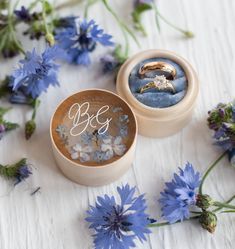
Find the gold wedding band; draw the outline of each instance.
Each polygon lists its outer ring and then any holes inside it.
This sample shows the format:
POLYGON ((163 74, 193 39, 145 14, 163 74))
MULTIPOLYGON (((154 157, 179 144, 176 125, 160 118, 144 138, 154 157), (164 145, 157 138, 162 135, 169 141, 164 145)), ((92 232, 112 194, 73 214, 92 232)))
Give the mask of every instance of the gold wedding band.
POLYGON ((175 67, 168 63, 160 61, 156 61, 158 62, 149 62, 143 65, 139 70, 139 74, 141 78, 145 76, 146 73, 153 71, 161 71, 161 73, 163 72, 169 75, 170 76, 166 76, 167 79, 169 79, 173 80, 176 76, 177 73, 175 67))
POLYGON ((172 81, 167 80, 165 76, 163 75, 159 76, 157 76, 150 82, 145 85, 139 89, 139 93, 141 93, 141 94, 150 89, 155 89, 159 91, 166 92, 176 93, 175 88, 171 82, 172 81))

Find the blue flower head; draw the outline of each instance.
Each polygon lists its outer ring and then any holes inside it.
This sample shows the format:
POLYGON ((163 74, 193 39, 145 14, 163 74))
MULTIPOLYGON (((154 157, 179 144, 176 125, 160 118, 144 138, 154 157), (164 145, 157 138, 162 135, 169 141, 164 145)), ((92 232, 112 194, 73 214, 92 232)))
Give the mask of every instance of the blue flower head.
POLYGON ((32 52, 27 52, 24 59, 20 61, 21 66, 13 72, 11 85, 14 91, 21 91, 26 95, 31 97, 34 99, 38 97, 42 92, 46 92, 50 85, 54 86, 59 85, 58 79, 57 78, 57 74, 59 66, 54 62, 56 58, 63 56, 63 52, 56 46, 52 47, 48 47, 42 54, 38 54, 34 48, 32 52))
POLYGON ((200 184, 200 176, 199 172, 195 172, 193 166, 189 163, 187 163, 184 169, 180 169, 179 175, 174 173, 174 177, 172 181, 166 183, 166 189, 161 193, 161 197, 159 201, 162 207, 163 217, 170 223, 174 223, 178 221, 182 221, 189 218, 190 212, 190 207, 196 205, 196 191, 200 184))
POLYGON ((24 164, 26 165, 22 165, 18 170, 16 174, 17 183, 15 184, 17 184, 29 177, 32 173, 29 167, 27 166, 29 165, 24 164))
POLYGON ((98 25, 96 24, 94 20, 87 21, 86 19, 74 18, 70 18, 69 21, 70 21, 68 26, 64 28, 56 30, 56 35, 55 37, 57 41, 59 46, 66 51, 67 55, 67 61, 73 64, 90 65, 90 59, 89 54, 96 48, 97 42, 104 46, 114 46, 113 42, 110 41, 112 37, 111 35, 105 34, 103 29, 100 29, 98 25))
POLYGON ((29 12, 29 9, 27 9, 23 6, 22 5, 20 10, 14 10, 14 14, 18 17, 17 18, 23 21, 27 22, 31 21, 32 18, 29 12))
POLYGON ((131 188, 128 184, 117 188, 118 193, 120 197, 120 204, 118 204, 113 196, 109 197, 107 194, 103 197, 98 197, 95 208, 92 205, 88 211, 87 210, 88 216, 86 219, 87 222, 91 223, 90 228, 95 230, 94 241, 95 247, 96 249, 100 248, 105 249, 117 248, 128 249, 135 246, 134 240, 137 238, 142 242, 146 240, 146 234, 150 234, 150 230, 146 227, 150 222, 148 216, 145 212, 146 208, 146 202, 143 194, 138 197, 134 197, 135 192, 135 188, 131 188))
POLYGON ((234 160, 232 155, 235 148, 235 102, 230 103, 226 104, 221 103, 217 105, 218 106, 211 111, 209 111, 208 124, 209 128, 213 130, 214 134, 215 144, 220 146, 223 149, 228 151, 228 156, 231 163, 234 164, 234 160))

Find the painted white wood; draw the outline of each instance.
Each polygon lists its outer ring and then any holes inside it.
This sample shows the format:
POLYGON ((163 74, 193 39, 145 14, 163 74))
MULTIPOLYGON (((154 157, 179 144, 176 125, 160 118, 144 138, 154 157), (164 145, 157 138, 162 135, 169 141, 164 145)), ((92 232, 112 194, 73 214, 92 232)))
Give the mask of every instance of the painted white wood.
MULTIPOLYGON (((28 158, 34 168, 34 174, 29 181, 14 188, 2 178, 0 182, 0 249, 85 249, 92 248, 92 242, 88 225, 84 222, 85 212, 89 204, 94 204, 97 195, 110 194, 116 195, 116 186, 127 183, 137 186, 139 192, 145 192, 149 205, 149 212, 153 217, 160 215, 160 208, 156 201, 165 181, 170 179, 174 171, 188 161, 192 162, 199 170, 204 171, 209 164, 220 154, 219 150, 212 145, 211 135, 206 125, 207 111, 219 102, 231 100, 235 94, 234 74, 235 70, 235 34, 234 30, 235 16, 235 2, 231 0, 224 1, 218 0, 198 0, 194 1, 182 0, 159 0, 159 7, 164 15, 178 25, 193 30, 197 37, 191 40, 186 40, 169 27, 162 23, 162 33, 158 33, 155 27, 153 15, 147 14, 143 17, 149 35, 147 39, 140 37, 141 49, 158 48, 171 50, 180 54, 190 61, 199 73, 201 84, 201 90, 192 122, 181 132, 174 136, 164 139, 150 139, 139 136, 136 157, 131 170, 118 181, 108 186, 96 188, 83 187, 69 181, 60 173, 55 164, 50 146, 49 131, 49 124, 50 118, 55 108, 60 101, 71 94, 85 88, 97 87, 114 90, 113 78, 102 75, 98 60, 104 49, 100 48, 92 55, 94 64, 89 68, 79 68, 75 66, 63 65, 60 74, 61 88, 49 89, 48 95, 42 95, 42 103, 37 116, 38 129, 31 141, 25 141, 23 137, 23 127, 9 134, 1 141, 0 154, 1 163, 8 163, 13 162, 24 156, 28 158), (41 192, 32 197, 29 193, 41 185, 41 192)), ((148 242, 143 245, 137 243, 137 248, 144 249, 199 249, 203 248, 212 249, 233 249, 235 242, 235 215, 223 215, 219 215, 218 228, 213 236, 201 229, 197 222, 187 222, 157 229, 148 237, 148 242)), ((227 199, 234 194, 234 186, 235 170, 224 160, 206 183, 207 192, 219 200, 227 199)), ((89 15, 97 20, 108 32, 112 33, 117 41, 122 42, 122 36, 111 16, 99 4, 92 8, 89 15)), ((117 1, 112 1, 116 10, 127 23, 130 19, 129 12, 132 1, 117 1)), ((28 108, 17 107, 8 114, 8 118, 23 124, 30 113, 28 108)), ((11 60, 1 61, 0 77, 11 71, 18 58, 11 60)), ((81 8, 77 7, 65 10, 63 14, 81 14, 81 8)), ((131 41, 131 54, 137 53, 140 49, 131 41)), ((35 45, 25 39, 24 46, 29 50, 35 45)), ((39 49, 44 47, 42 43, 39 49)))

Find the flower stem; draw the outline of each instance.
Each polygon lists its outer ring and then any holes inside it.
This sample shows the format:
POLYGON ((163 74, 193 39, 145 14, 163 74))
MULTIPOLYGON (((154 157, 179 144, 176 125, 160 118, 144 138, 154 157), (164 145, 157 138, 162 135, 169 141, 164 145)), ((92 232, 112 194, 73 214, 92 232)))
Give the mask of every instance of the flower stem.
POLYGON ((224 157, 227 153, 227 151, 225 151, 212 165, 208 168, 203 177, 201 183, 199 187, 199 194, 202 195, 202 190, 204 183, 206 179, 209 174, 214 168, 224 157))
POLYGON ((55 9, 55 10, 59 10, 70 7, 77 5, 79 3, 83 2, 83 0, 70 0, 72 1, 67 1, 61 4, 56 6, 55 9))
POLYGON ((214 202, 213 205, 220 208, 224 208, 235 209, 235 206, 233 205, 228 204, 228 203, 214 202))
POLYGON ((121 29, 124 29, 133 39, 140 48, 140 45, 135 35, 134 34, 125 23, 120 20, 118 16, 113 10, 108 3, 107 0, 102 0, 102 1, 104 4, 106 8, 113 16, 119 25, 121 29))
POLYGON ((39 99, 35 99, 33 103, 33 111, 31 120, 33 120, 34 121, 36 117, 37 110, 40 104, 40 100, 39 99))
MULTIPOLYGON (((8 5, 8 26, 9 32, 12 38, 20 52, 25 55, 25 52, 22 46, 16 37, 14 26, 13 15, 13 11, 11 9, 11 5, 9 0, 8 5)), ((17 3, 16 1, 15 8, 17 4, 17 3)), ((14 7, 13 9, 15 9, 14 7)))
MULTIPOLYGON (((235 195, 233 196, 224 203, 228 204, 234 200, 235 199, 235 195)), ((222 208, 223 210, 223 207, 219 207, 215 209, 214 208, 213 212, 217 212, 221 210, 222 208)))
POLYGON ((50 46, 53 46, 55 42, 53 34, 51 32, 47 23, 46 7, 46 1, 44 0, 42 0, 42 18, 45 31, 46 35, 45 33, 45 38, 47 42, 48 42, 50 46))
POLYGON ((91 6, 97 2, 99 0, 87 0, 87 2, 85 6, 84 14, 84 18, 87 19, 88 15, 88 13, 90 6, 91 6))
POLYGON ((235 210, 226 210, 222 212, 220 213, 234 213, 235 211, 235 210))
MULTIPOLYGON (((172 225, 171 223, 167 222, 165 222, 161 223, 150 224, 147 226, 151 228, 155 227, 159 227, 163 226, 172 225)), ((193 216, 186 220, 185 221, 196 219, 197 219, 201 216, 199 215, 195 215, 197 216, 193 216)), ((181 221, 178 221, 174 223, 173 224, 177 223, 181 223, 181 221)))
MULTIPOLYGON (((155 15, 159 17, 163 21, 174 29, 182 33, 187 37, 189 38, 193 38, 194 36, 194 34, 190 31, 188 31, 178 27, 172 23, 167 20, 159 11, 156 5, 154 3, 154 7, 155 15)), ((159 25, 158 22, 158 21, 156 18, 157 22, 157 26, 159 25)))

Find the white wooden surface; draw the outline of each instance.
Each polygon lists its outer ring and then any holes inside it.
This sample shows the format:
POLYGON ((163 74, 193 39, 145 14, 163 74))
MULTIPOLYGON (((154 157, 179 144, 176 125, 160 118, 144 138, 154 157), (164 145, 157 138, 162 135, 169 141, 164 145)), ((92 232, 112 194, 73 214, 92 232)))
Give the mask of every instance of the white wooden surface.
MULTIPOLYGON (((159 205, 156 201, 165 181, 170 179, 174 171, 188 161, 192 162, 197 169, 203 171, 219 155, 220 151, 212 145, 211 135, 206 124, 207 111, 219 102, 231 100, 235 94, 234 74, 235 70, 235 34, 234 30, 235 16, 235 0, 190 0, 159 0, 159 6, 162 12, 177 25, 193 30, 197 37, 191 40, 185 40, 177 33, 162 22, 162 34, 157 33, 154 22, 154 17, 149 14, 144 16, 144 22, 149 34, 148 38, 139 38, 142 45, 141 49, 158 48, 171 50, 180 54, 190 61, 199 73, 201 84, 201 90, 192 122, 181 132, 174 136, 164 139, 151 139, 139 136, 136 157, 131 170, 118 181, 108 186, 96 188, 92 188, 80 186, 66 179, 57 168, 52 155, 49 136, 49 124, 50 118, 58 103, 69 95, 82 89, 96 87, 115 90, 112 78, 102 75, 98 63, 100 54, 105 50, 99 48, 93 56, 93 66, 87 69, 74 66, 63 65, 60 72, 60 78, 61 88, 50 89, 47 95, 42 95, 42 103, 37 117, 38 129, 34 137, 29 141, 25 141, 23 137, 23 127, 9 134, 0 143, 0 155, 1 163, 8 163, 13 162, 24 156, 28 157, 34 168, 34 173, 30 180, 14 188, 8 182, 1 178, 0 185, 0 249, 83 249, 92 248, 92 241, 88 227, 84 220, 85 212, 89 204, 94 204, 97 195, 110 194, 116 194, 115 190, 118 185, 127 183, 137 186, 139 192, 145 192, 148 200, 150 214, 154 217, 160 215, 159 205), (41 186, 41 192, 32 197, 29 193, 37 187, 41 186)), ((196 221, 155 229, 144 245, 137 243, 137 248, 144 249, 154 248, 175 249, 233 249, 235 242, 235 216, 220 214, 218 223, 218 227, 214 235, 202 230, 196 221)), ((224 160, 206 183, 207 192, 219 200, 227 199, 234 194, 234 188, 235 170, 228 166, 228 162, 224 160)), ((114 35, 116 41, 122 42, 121 34, 114 21, 100 4, 92 8, 89 15, 97 20, 106 30, 114 35)), ((129 13, 132 1, 110 1, 115 5, 115 9, 127 23, 130 19, 129 13)), ((23 124, 30 114, 29 109, 17 107, 8 114, 8 118, 23 124)), ((0 78, 11 71, 18 58, 6 61, 1 60, 0 78)), ((82 9, 78 7, 64 11, 64 14, 80 14, 82 9)), ((131 54, 140 51, 131 40, 131 54)), ((31 50, 33 44, 25 39, 24 47, 31 50)), ((43 49, 43 43, 39 46, 35 43, 38 49, 43 49)))

